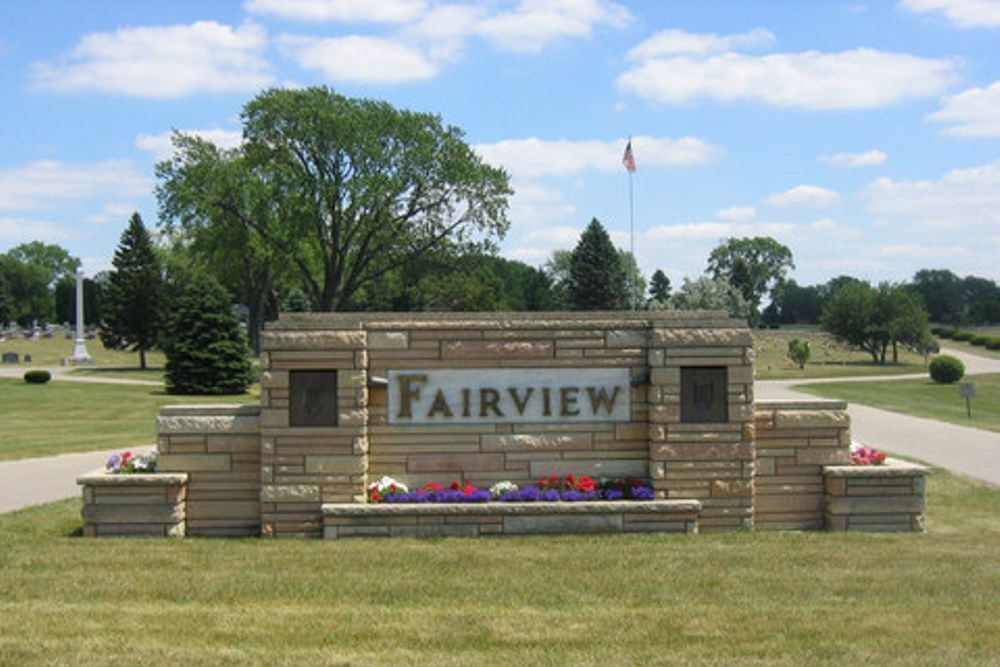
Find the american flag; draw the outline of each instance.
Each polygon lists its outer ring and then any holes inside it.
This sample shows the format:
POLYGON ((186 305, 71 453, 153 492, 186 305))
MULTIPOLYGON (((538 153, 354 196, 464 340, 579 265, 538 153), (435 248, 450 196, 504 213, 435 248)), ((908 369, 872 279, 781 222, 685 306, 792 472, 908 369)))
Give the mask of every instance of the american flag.
POLYGON ((636 165, 630 139, 629 139, 623 155, 622 162, 629 174, 636 172, 636 165))

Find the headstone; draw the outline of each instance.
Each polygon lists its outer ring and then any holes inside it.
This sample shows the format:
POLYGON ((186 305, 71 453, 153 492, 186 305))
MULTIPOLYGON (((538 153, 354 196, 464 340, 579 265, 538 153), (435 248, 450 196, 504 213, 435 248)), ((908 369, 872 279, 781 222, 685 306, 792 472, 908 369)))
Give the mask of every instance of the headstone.
POLYGON ((2 363, 7 364, 15 364, 19 363, 19 357, 18 353, 14 352, 3 352, 2 355, 2 363))

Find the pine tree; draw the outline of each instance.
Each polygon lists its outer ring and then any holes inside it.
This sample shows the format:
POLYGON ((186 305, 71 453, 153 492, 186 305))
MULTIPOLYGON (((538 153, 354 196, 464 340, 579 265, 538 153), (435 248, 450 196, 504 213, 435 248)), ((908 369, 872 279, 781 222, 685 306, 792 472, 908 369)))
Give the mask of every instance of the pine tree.
POLYGON ((622 309, 627 305, 628 297, 627 279, 619 254, 608 234, 596 217, 591 222, 581 236, 579 242, 572 252, 569 266, 568 287, 570 305, 574 310, 611 310, 622 309))
POLYGON ((129 349, 140 352, 140 367, 146 369, 146 352, 158 344, 164 318, 164 284, 159 261, 150 236, 139 214, 134 212, 121 238, 112 261, 114 269, 109 273, 104 308, 105 317, 101 337, 105 347, 116 349, 129 349))
POLYGON ((661 269, 657 269, 653 274, 650 281, 649 294, 651 301, 666 302, 670 295, 671 289, 671 283, 669 278, 661 269))
POLYGON ((223 395, 245 393, 253 379, 248 344, 226 290, 210 276, 202 274, 194 277, 178 298, 169 322, 167 339, 163 347, 167 357, 166 371, 167 391, 173 394, 223 395))

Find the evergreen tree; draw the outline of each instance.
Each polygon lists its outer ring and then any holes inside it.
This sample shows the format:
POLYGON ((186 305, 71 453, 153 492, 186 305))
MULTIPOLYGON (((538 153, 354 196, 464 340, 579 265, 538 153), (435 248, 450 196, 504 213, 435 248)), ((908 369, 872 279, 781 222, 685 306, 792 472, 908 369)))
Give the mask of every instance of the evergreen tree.
POLYGON ((204 273, 193 278, 177 299, 169 324, 164 348, 167 358, 166 371, 167 391, 173 394, 195 394, 220 395, 245 393, 253 379, 248 344, 226 291, 217 281, 204 273))
POLYGON ((599 221, 595 217, 583 233, 570 258, 568 284, 569 301, 572 308, 578 310, 613 310, 625 308, 628 301, 627 277, 618 252, 608 234, 599 221))
POLYGON ((101 335, 105 347, 115 349, 129 349, 140 352, 140 367, 146 369, 146 352, 158 344, 164 318, 164 283, 158 258, 150 236, 139 214, 134 212, 121 238, 112 261, 114 269, 109 273, 104 311, 105 320, 101 335))
POLYGON ((671 290, 671 283, 669 278, 661 269, 657 269, 652 275, 649 288, 649 293, 650 301, 665 302, 669 298, 671 290))

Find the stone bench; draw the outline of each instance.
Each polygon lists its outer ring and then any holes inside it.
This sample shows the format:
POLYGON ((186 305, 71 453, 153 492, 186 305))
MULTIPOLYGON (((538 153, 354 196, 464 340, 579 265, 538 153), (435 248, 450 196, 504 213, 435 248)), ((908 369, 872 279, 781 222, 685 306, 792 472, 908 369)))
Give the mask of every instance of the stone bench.
POLYGON ((188 473, 112 474, 100 470, 78 477, 77 484, 83 487, 83 505, 81 514, 84 522, 83 533, 87 537, 165 536, 180 537, 185 535, 185 503, 188 479, 188 473))
POLYGON ((825 487, 825 516, 827 529, 833 531, 908 532, 925 532, 925 479, 931 468, 887 457, 885 465, 874 466, 842 465, 824 467, 825 487))
POLYGON ((695 500, 657 500, 647 501, 560 502, 438 504, 434 503, 368 504, 355 503, 323 504, 322 509, 325 539, 341 539, 363 537, 469 537, 495 535, 664 533, 697 533, 701 503, 695 500))

